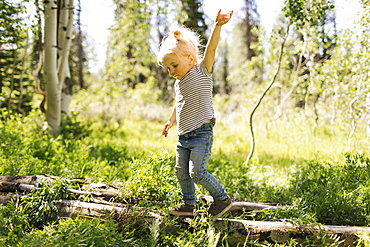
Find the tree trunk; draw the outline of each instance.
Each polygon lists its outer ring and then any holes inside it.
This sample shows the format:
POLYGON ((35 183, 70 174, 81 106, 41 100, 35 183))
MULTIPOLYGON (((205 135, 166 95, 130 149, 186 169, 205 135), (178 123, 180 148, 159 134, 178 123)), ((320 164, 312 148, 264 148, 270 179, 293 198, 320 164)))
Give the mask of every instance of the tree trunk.
POLYGON ((81 20, 81 0, 78 0, 77 20, 77 30, 78 28, 77 35, 78 55, 78 77, 79 81, 80 89, 84 89, 85 88, 84 81, 83 67, 84 61, 83 63, 84 57, 84 55, 82 43, 82 39, 81 20))
POLYGON ((60 103, 61 99, 57 70, 57 9, 58 7, 56 1, 44 1, 45 15, 45 26, 44 30, 45 34, 44 43, 44 55, 45 53, 44 62, 44 77, 46 84, 46 103, 47 101, 46 118, 48 123, 52 129, 50 133, 55 133, 59 130, 61 117, 61 108, 60 103))
POLYGON ((50 134, 58 133, 61 122, 61 111, 69 113, 69 104, 71 100, 71 94, 72 90, 64 90, 62 95, 62 89, 70 86, 70 75, 68 63, 73 25, 73 0, 61 0, 58 7, 57 1, 44 1, 45 13, 45 37, 44 52, 45 56, 44 69, 44 76, 46 84, 46 101, 47 105, 46 114, 47 121, 51 128, 50 134), (59 19, 58 16, 58 9, 59 11, 59 19))
POLYGON ((73 0, 64 0, 60 10, 59 35, 58 39, 59 41, 58 43, 61 49, 59 60, 58 76, 59 82, 59 89, 61 93, 61 112, 68 114, 70 113, 69 106, 72 99, 72 91, 71 78, 68 60, 69 56, 71 43, 72 39, 73 20, 73 0))

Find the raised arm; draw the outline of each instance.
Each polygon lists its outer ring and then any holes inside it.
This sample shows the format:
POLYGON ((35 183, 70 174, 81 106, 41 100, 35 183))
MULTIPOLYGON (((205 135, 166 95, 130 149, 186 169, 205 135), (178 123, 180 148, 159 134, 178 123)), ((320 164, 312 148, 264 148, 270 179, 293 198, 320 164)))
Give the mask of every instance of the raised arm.
POLYGON ((219 42, 221 30, 221 26, 227 23, 231 18, 233 14, 233 10, 225 14, 221 14, 221 10, 220 9, 215 20, 212 32, 210 37, 206 46, 203 62, 205 66, 209 72, 212 72, 213 65, 214 63, 216 50, 219 42))

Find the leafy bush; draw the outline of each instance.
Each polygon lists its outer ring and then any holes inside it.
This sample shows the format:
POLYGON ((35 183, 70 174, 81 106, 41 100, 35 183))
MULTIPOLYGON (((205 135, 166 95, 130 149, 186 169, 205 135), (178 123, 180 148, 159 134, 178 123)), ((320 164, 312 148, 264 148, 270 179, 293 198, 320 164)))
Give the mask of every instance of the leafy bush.
POLYGON ((176 217, 168 218, 166 217, 162 223, 157 241, 155 246, 177 246, 200 247, 223 246, 228 246, 227 241, 227 233, 215 225, 215 221, 208 219, 204 211, 198 214, 186 224, 177 218, 176 217), (172 233, 168 230, 172 228, 172 233))
POLYGON ((38 122, 42 121, 42 117, 35 114, 24 118, 20 118, 13 116, 5 123, 1 122, 0 127, 1 132, 0 139, 0 174, 6 176, 14 176, 40 174, 44 173, 64 177, 94 177, 98 179, 109 179, 114 180, 127 178, 127 162, 132 160, 127 151, 126 145, 121 142, 114 142, 99 137, 105 135, 100 133, 97 139, 97 132, 104 132, 108 137, 108 134, 114 135, 114 132, 107 132, 103 129, 94 130, 95 134, 90 133, 82 138, 81 134, 77 139, 71 138, 77 134, 73 133, 74 129, 64 130, 65 135, 51 136, 40 129, 38 122))

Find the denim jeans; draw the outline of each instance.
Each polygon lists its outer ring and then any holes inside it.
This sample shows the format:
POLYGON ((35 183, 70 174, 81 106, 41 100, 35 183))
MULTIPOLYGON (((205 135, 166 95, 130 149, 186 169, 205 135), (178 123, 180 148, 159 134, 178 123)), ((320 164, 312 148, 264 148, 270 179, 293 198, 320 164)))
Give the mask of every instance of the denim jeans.
POLYGON ((193 183, 199 184, 209 191, 214 200, 222 200, 227 199, 228 195, 222 186, 214 176, 207 172, 206 165, 210 156, 213 142, 213 125, 210 123, 204 124, 199 128, 188 133, 179 136, 177 147, 175 172, 181 188, 183 202, 190 205, 196 205, 195 188, 195 184, 193 183))

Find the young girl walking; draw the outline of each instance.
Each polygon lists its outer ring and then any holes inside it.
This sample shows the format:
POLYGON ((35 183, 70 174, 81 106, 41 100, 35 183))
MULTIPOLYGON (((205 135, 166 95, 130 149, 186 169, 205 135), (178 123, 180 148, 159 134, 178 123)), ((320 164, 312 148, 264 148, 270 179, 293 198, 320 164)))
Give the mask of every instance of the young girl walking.
POLYGON ((183 27, 179 27, 169 33, 162 41, 158 55, 158 63, 168 69, 169 74, 176 79, 175 85, 176 103, 171 114, 162 131, 162 135, 167 136, 169 130, 177 119, 178 144, 177 142, 175 173, 178 179, 181 189, 183 203, 180 207, 169 210, 172 214, 176 215, 189 216, 193 215, 196 208, 195 183, 201 185, 208 190, 214 200, 207 212, 214 217, 217 217, 229 210, 232 205, 231 199, 226 192, 223 187, 214 176, 207 172, 206 165, 210 156, 213 142, 213 127, 215 124, 215 119, 212 101, 213 80, 212 79, 213 67, 216 50, 220 37, 221 27, 229 21, 233 13, 232 11, 222 15, 221 10, 218 13, 214 23, 213 29, 205 50, 203 59, 200 58, 199 49, 200 44, 199 40, 199 36, 187 28, 183 27))

